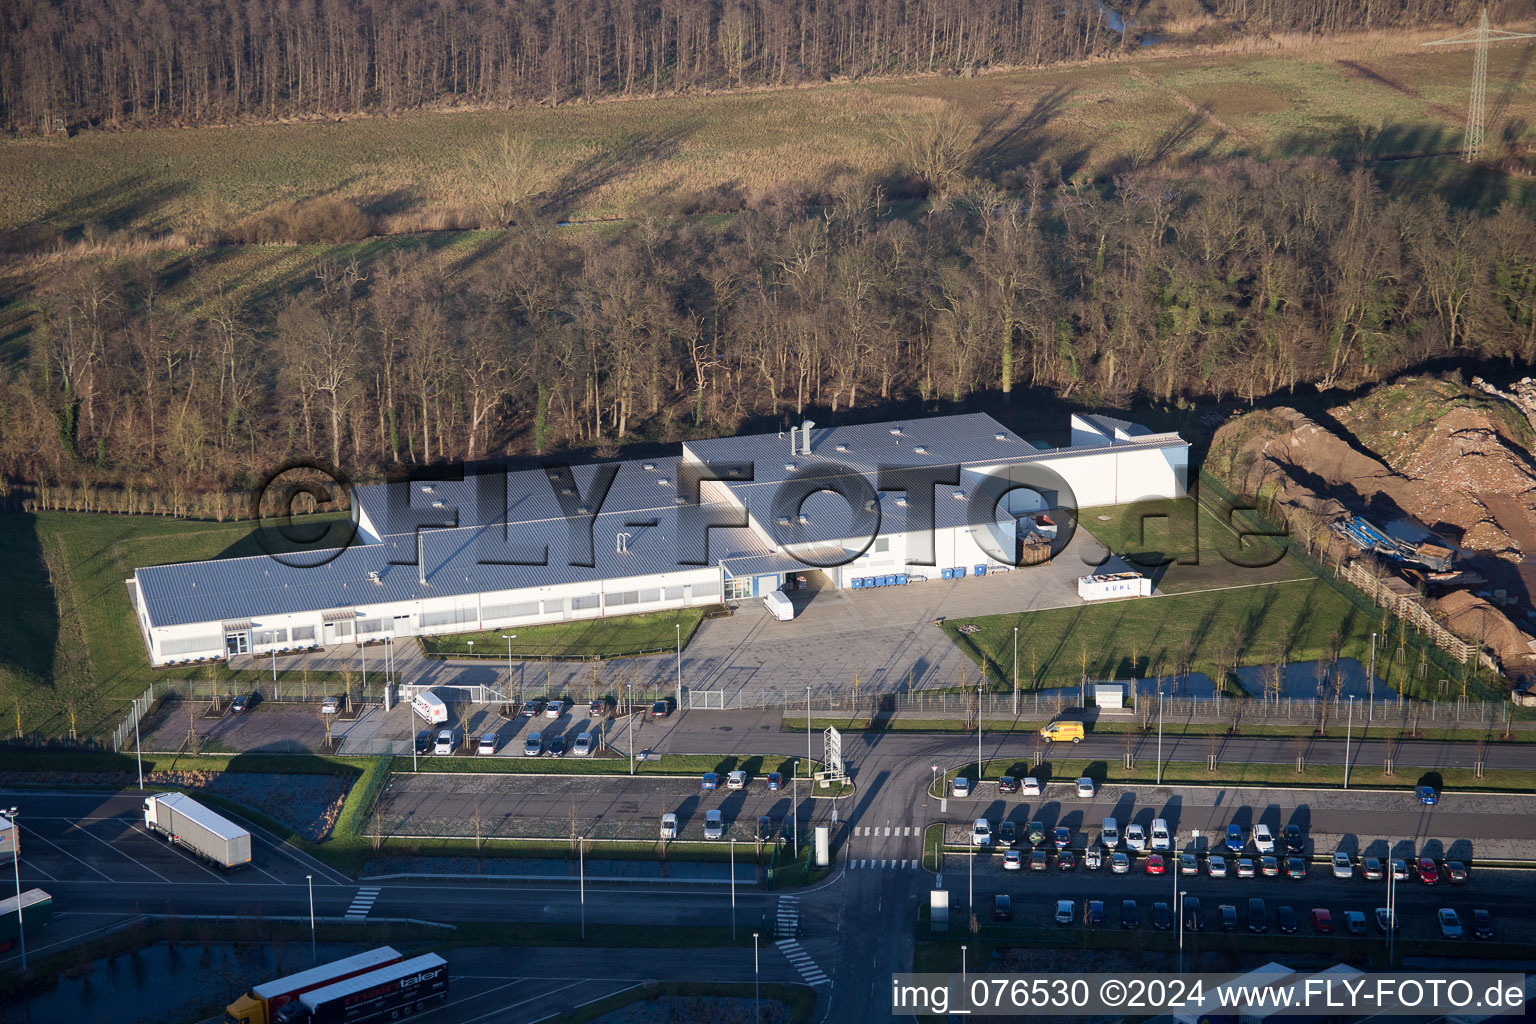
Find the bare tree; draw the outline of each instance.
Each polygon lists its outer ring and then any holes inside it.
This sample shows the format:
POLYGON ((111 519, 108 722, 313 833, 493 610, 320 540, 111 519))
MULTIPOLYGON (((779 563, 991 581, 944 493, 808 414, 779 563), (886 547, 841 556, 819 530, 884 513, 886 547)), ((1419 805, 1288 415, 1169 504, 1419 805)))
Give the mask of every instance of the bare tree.
POLYGON ((466 160, 464 186, 471 203, 480 211, 482 227, 507 227, 533 200, 547 191, 548 170, 537 158, 529 134, 506 131, 491 145, 470 152, 466 160))

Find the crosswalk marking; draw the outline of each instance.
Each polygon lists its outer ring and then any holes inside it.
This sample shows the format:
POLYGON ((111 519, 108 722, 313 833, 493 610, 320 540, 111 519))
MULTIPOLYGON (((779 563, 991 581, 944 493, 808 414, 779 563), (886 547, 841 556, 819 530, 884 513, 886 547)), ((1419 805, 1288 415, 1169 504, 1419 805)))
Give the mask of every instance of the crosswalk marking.
POLYGON ((775 944, 810 986, 831 985, 831 980, 816 964, 812 958, 806 953, 797 941, 790 939, 782 939, 775 944))
POLYGON ((373 904, 381 893, 381 887, 375 886, 360 887, 344 916, 348 920, 361 920, 366 918, 373 904))

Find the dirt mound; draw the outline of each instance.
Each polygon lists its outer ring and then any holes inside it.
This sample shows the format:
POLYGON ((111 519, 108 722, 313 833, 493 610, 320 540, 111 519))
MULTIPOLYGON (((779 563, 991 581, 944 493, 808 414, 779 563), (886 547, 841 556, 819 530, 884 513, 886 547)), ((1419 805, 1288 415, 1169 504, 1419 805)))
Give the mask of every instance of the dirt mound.
POLYGON ((1446 626, 1459 635, 1484 644, 1499 660, 1505 674, 1517 680, 1536 681, 1536 650, 1532 646, 1536 641, 1510 621, 1502 611, 1484 599, 1466 591, 1454 591, 1440 598, 1436 603, 1446 618, 1446 626))

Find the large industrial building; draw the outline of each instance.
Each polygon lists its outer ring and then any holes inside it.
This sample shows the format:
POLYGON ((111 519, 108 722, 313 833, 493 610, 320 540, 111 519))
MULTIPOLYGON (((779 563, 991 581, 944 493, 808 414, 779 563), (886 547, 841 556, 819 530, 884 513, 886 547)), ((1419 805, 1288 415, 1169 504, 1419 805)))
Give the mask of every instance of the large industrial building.
POLYGON ((763 595, 792 581, 841 588, 919 577, 933 578, 1015 565, 1033 513, 1181 496, 1187 489, 1188 445, 1177 433, 1157 433, 1108 417, 1073 415, 1070 448, 1034 446, 982 413, 820 429, 809 423, 784 433, 687 442, 678 457, 509 473, 484 469, 459 481, 403 481, 357 487, 351 495, 356 539, 346 547, 282 559, 260 556, 138 568, 128 584, 151 662, 158 665, 414 635, 471 631, 717 603, 763 595))

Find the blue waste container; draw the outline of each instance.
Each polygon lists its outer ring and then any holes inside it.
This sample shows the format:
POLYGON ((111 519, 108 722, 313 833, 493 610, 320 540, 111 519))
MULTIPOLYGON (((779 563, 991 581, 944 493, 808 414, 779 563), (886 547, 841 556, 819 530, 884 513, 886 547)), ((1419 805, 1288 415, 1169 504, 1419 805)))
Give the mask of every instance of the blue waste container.
POLYGON ((897 574, 895 578, 897 585, 906 585, 908 581, 908 574, 897 574))
POLYGON ((957 567, 953 570, 954 574, 954 578, 964 578, 967 574, 966 567, 963 566, 957 567))
POLYGON ((873 583, 875 587, 881 587, 885 586, 885 577, 881 576, 873 577, 873 583))
POLYGON ((954 570, 951 568, 946 568, 941 571, 941 578, 944 580, 949 580, 954 578, 954 570))
POLYGON ((853 578, 851 582, 851 589, 862 589, 864 585, 864 581, 863 578, 853 578))
POLYGON ((978 564, 974 566, 974 575, 979 576, 984 576, 987 568, 985 564, 978 564))
POLYGON ((892 586, 896 585, 896 577, 893 573, 888 575, 884 576, 882 585, 887 586, 892 586))

